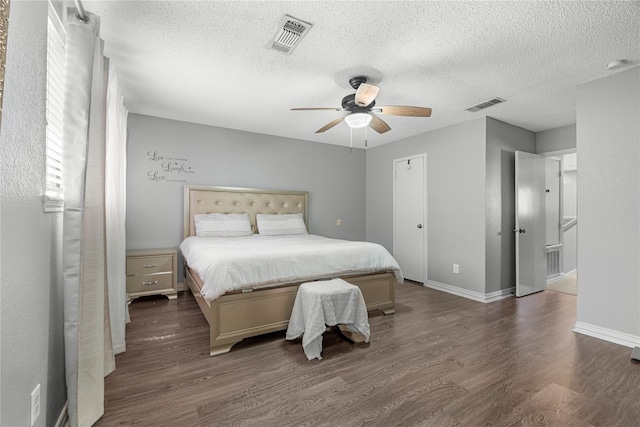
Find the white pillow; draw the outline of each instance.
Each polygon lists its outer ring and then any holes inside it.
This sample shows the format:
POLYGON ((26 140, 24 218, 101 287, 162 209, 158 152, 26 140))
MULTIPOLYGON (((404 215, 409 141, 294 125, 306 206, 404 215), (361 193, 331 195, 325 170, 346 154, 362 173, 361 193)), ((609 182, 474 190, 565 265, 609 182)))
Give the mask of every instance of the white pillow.
POLYGON ((303 214, 299 213, 297 214, 257 214, 256 219, 258 231, 260 235, 297 235, 308 234, 303 218, 303 214))
POLYGON ((213 213, 208 214, 195 214, 194 217, 196 235, 200 237, 228 237, 247 236, 253 234, 248 213, 231 214, 213 213))

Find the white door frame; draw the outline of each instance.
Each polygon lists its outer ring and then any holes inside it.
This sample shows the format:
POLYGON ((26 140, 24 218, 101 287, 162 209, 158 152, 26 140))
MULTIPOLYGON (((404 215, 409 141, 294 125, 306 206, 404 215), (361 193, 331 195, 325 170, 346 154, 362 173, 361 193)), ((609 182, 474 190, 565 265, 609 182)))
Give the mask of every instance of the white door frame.
POLYGON ((423 250, 424 256, 422 261, 423 263, 423 283, 427 283, 428 273, 428 221, 427 209, 428 205, 427 168, 427 153, 422 153, 396 159, 392 160, 393 190, 393 206, 392 204, 393 216, 392 232, 393 240, 393 251, 394 257, 396 252, 396 237, 395 233, 396 227, 396 181, 395 166, 397 162, 407 161, 414 158, 422 158, 423 160, 424 193, 423 220, 422 220, 424 236, 423 243, 424 247, 423 250))
MULTIPOLYGON (((537 153, 544 157, 559 157, 561 160, 560 167, 561 171, 560 184, 560 216, 562 225, 564 228, 564 181, 565 177, 564 164, 564 154, 577 154, 577 146, 576 148, 572 148, 540 153, 537 153)), ((562 246, 560 251, 561 273, 561 277, 568 273, 565 270, 565 253, 564 234, 564 230, 562 229, 560 234, 561 238, 560 242, 562 246)), ((576 271, 577 269, 577 261, 576 263, 576 271)))

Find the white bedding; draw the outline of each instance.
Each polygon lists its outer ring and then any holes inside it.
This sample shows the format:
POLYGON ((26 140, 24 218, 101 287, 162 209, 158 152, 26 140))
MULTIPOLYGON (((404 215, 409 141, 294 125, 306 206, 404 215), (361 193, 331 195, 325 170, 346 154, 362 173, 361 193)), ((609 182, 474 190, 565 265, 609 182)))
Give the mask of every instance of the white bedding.
POLYGON ((358 274, 366 274, 378 271, 393 271, 397 282, 403 282, 403 277, 397 262, 385 248, 375 243, 340 240, 312 235, 262 236, 256 235, 241 237, 188 237, 181 243, 180 248, 189 267, 195 271, 203 281, 202 296, 212 301, 228 291, 279 285, 294 282, 358 274))

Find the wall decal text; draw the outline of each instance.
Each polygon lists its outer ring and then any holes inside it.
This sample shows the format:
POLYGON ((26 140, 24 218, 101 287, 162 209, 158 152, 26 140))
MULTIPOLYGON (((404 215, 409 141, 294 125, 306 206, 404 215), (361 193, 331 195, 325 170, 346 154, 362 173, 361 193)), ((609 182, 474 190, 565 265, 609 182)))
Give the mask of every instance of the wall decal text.
POLYGON ((195 172, 186 158, 170 157, 162 154, 158 150, 154 151, 148 151, 146 154, 148 161, 153 162, 155 168, 147 170, 147 178, 149 181, 156 182, 188 183, 187 177, 195 172))

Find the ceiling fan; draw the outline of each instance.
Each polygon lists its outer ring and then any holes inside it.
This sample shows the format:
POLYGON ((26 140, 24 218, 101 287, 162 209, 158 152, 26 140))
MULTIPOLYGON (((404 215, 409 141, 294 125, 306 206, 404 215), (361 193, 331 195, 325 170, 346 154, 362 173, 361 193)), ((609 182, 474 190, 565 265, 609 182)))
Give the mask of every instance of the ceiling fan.
POLYGON ((380 90, 376 85, 367 84, 367 78, 363 76, 354 76, 349 81, 350 85, 356 90, 356 94, 349 94, 342 99, 342 108, 292 108, 291 111, 324 110, 329 110, 350 112, 346 116, 340 117, 330 122, 315 132, 320 133, 327 131, 341 122, 345 121, 350 128, 362 128, 368 126, 381 134, 391 130, 390 126, 375 114, 418 117, 431 117, 432 108, 411 106, 375 106, 375 98, 380 90))

